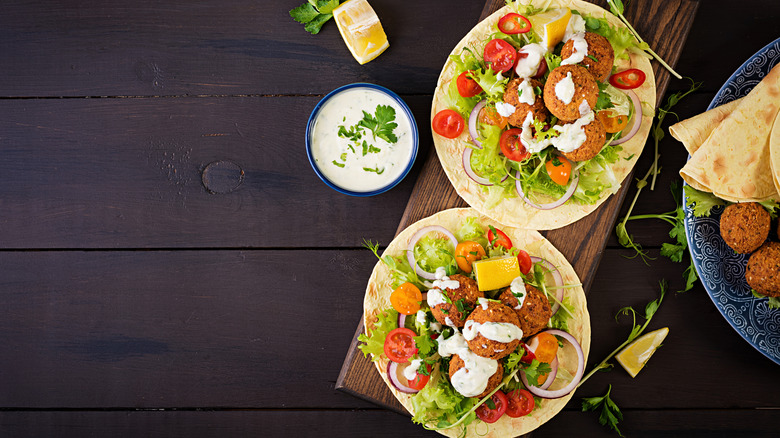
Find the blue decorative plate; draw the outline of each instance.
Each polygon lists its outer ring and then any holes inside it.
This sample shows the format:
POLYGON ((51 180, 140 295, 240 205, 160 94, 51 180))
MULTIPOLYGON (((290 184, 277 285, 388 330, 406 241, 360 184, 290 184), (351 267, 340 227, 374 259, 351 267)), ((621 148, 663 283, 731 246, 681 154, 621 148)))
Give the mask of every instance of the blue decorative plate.
MULTIPOLYGON (((750 344, 774 362, 780 364, 780 309, 769 309, 766 299, 758 299, 753 296, 745 278, 745 273, 749 255, 736 254, 724 241, 720 235, 719 220, 723 207, 714 208, 710 217, 694 217, 691 210, 685 206, 685 228, 692 259, 702 284, 719 311, 734 329, 750 344)), ((776 64, 780 63, 780 37, 760 50, 739 67, 718 92, 707 110, 747 95, 776 64)))

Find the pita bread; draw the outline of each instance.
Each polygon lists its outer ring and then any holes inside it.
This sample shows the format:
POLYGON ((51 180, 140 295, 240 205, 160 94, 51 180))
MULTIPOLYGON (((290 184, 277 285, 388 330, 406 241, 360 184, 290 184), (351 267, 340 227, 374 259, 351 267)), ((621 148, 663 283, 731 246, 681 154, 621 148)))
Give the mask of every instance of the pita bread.
MULTIPOLYGON (((447 139, 434 134, 434 144, 443 169, 459 195, 471 206, 485 215, 505 224, 539 230, 548 230, 563 227, 584 217, 595 210, 610 196, 611 192, 606 189, 595 204, 584 205, 570 201, 559 207, 549 210, 540 210, 528 205, 519 197, 505 198, 492 208, 487 207, 488 195, 481 186, 469 178, 462 168, 462 155, 469 138, 469 132, 465 131, 457 139, 447 139)), ((638 68, 645 72, 647 77, 645 83, 634 91, 643 103, 644 112, 639 130, 633 138, 622 144, 623 149, 618 160, 611 167, 617 181, 623 181, 633 168, 641 153, 649 133, 655 109, 656 95, 655 78, 649 61, 645 55, 630 52, 630 60, 617 60, 618 70, 638 68)), ((579 0, 523 0, 522 3, 553 8, 564 7, 597 17, 604 17, 614 27, 625 27, 618 18, 598 6, 579 0)), ((497 20, 509 11, 509 6, 505 6, 475 26, 455 47, 451 54, 459 55, 464 47, 483 46, 485 38, 492 34, 497 20)), ((448 58, 439 77, 432 104, 431 119, 440 111, 447 108, 446 100, 447 88, 457 72, 455 64, 448 58)), ((615 193, 621 187, 613 187, 615 193)))
MULTIPOLYGON (((533 256, 539 256, 551 262, 557 267, 567 285, 578 285, 565 290, 574 308, 574 318, 568 320, 569 331, 579 342, 587 359, 590 346, 591 329, 585 294, 578 277, 573 268, 558 250, 537 231, 505 226, 480 214, 476 210, 469 208, 445 210, 411 225, 398 235, 388 246, 382 255, 403 256, 409 240, 421 228, 432 225, 440 225, 454 232, 460 229, 467 219, 476 216, 485 229, 490 225, 501 228, 508 236, 516 247, 523 248, 533 256)), ((466 430, 466 437, 507 437, 520 435, 529 432, 547 421, 559 412, 573 396, 573 392, 566 396, 558 399, 545 400, 528 416, 518 418, 502 417, 495 423, 491 424, 475 421, 466 430)), ((367 335, 373 327, 379 313, 391 307, 390 296, 393 290, 389 269, 380 261, 376 265, 369 280, 364 300, 364 323, 367 335)), ((413 414, 412 395, 399 392, 390 383, 387 377, 388 360, 382 357, 374 362, 377 369, 394 395, 407 410, 413 414)), ((559 351, 559 363, 566 369, 576 369, 576 355, 568 347, 559 351)), ((461 436, 462 428, 454 428, 438 431, 444 435, 453 437, 461 436)), ((432 381, 439 375, 439 370, 433 372, 432 381)))
POLYGON ((730 115, 739 104, 743 98, 739 98, 700 114, 672 125, 669 129, 671 136, 682 143, 690 155, 694 154, 709 136, 712 132, 726 117, 730 115))
MULTIPOLYGON (((775 119, 771 134, 770 135, 770 165, 776 190, 780 193, 780 111, 775 119)), ((776 197, 775 200, 780 200, 776 197)))
POLYGON ((687 183, 695 188, 713 193, 717 197, 733 202, 759 202, 771 199, 779 199, 772 175, 769 146, 771 133, 780 105, 780 65, 778 65, 756 86, 712 132, 702 145, 696 151, 680 172, 687 183))

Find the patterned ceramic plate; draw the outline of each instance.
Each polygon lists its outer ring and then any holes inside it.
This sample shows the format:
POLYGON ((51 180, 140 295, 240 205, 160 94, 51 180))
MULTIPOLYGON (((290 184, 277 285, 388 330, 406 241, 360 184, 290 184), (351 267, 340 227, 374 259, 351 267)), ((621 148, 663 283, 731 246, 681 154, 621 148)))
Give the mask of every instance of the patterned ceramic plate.
MULTIPOLYGON (((714 209, 710 217, 695 218, 686 206, 685 225, 687 238, 693 262, 704 287, 719 311, 734 329, 749 343, 774 362, 780 364, 780 310, 768 308, 767 299, 757 299, 751 294, 751 290, 745 279, 745 271, 749 256, 737 254, 726 245, 719 232, 719 220, 723 207, 714 209)), ((780 61, 780 37, 760 50, 744 63, 727 81, 715 96, 708 109, 710 109, 744 96, 780 61)))

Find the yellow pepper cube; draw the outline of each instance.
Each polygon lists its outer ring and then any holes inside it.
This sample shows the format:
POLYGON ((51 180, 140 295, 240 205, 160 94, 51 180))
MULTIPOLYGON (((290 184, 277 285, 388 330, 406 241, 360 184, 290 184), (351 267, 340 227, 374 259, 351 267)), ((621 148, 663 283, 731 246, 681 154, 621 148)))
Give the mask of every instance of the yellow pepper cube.
POLYGON ((501 257, 480 260, 473 263, 473 267, 476 277, 479 291, 486 291, 493 290, 509 286, 514 279, 521 275, 517 257, 513 256, 505 256, 501 257))

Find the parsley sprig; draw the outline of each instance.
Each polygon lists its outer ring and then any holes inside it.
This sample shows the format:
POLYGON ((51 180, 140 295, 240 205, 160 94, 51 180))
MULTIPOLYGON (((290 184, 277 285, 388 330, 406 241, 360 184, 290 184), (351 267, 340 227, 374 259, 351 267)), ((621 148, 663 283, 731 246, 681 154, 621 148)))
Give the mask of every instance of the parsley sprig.
POLYGON ((623 420, 623 415, 615 402, 610 397, 610 393, 612 388, 610 383, 606 395, 599 397, 595 397, 583 398, 582 407, 582 412, 591 411, 595 411, 601 408, 601 411, 599 417, 599 423, 603 426, 608 427, 616 431, 621 437, 624 436, 617 426, 618 423, 623 420))
MULTIPOLYGON (((381 152, 381 148, 367 142, 364 138, 367 132, 371 133, 374 139, 380 138, 389 143, 397 143, 398 139, 393 131, 398 125, 394 122, 396 113, 394 107, 387 105, 377 105, 374 115, 363 110, 363 118, 354 125, 347 127, 343 125, 339 125, 337 135, 342 138, 349 140, 350 142, 347 146, 351 152, 356 154, 362 150, 362 156, 381 152)), ((378 174, 382 174, 386 168, 377 166, 373 167, 363 167, 364 171, 378 174)), ((340 157, 340 162, 334 160, 332 164, 344 168, 347 157, 347 153, 342 153, 340 157)))
POLYGON ((394 108, 388 105, 378 105, 374 116, 363 110, 364 118, 357 124, 371 131, 375 139, 378 137, 390 143, 396 143, 398 140, 393 131, 398 125, 394 122, 396 114, 394 108))
POLYGON ((303 24, 306 31, 312 34, 318 34, 322 26, 333 17, 332 11, 340 4, 340 0, 309 0, 305 3, 289 11, 290 16, 296 21, 303 24))

